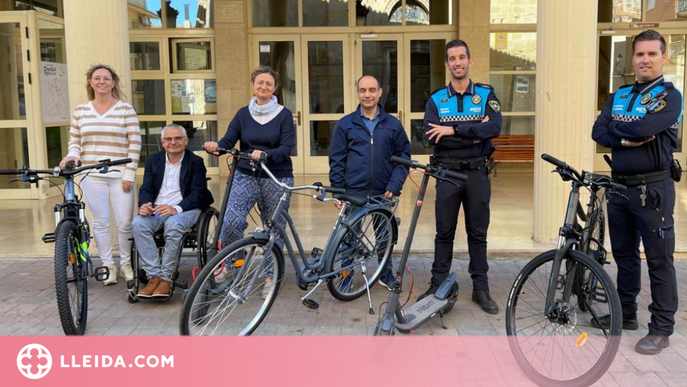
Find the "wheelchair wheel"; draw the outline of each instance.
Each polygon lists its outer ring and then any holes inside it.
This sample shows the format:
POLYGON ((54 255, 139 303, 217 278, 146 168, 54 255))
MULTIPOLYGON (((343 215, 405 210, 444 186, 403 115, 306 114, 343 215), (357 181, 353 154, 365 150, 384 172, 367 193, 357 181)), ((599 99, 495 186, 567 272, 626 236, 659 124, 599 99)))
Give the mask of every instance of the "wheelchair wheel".
MULTIPOLYGON (((139 278, 141 278, 140 259, 137 248, 133 240, 131 248, 131 261, 132 269, 134 276, 133 281, 127 281, 127 299, 129 303, 138 303, 139 278)), ((146 278, 144 271, 143 273, 143 278, 146 278)))
POLYGON ((213 240, 214 242, 215 233, 219 231, 218 222, 219 212, 214 207, 210 207, 202 213, 199 218, 197 224, 197 247, 198 267, 202 269, 211 257, 208 256, 212 246, 213 240))

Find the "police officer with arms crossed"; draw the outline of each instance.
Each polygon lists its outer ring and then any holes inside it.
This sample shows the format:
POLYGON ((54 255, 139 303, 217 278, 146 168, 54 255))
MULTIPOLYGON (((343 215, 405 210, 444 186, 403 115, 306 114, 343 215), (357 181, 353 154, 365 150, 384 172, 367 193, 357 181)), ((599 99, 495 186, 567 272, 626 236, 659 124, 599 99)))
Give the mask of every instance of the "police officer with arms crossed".
MULTIPOLYGON (((673 260, 675 237, 673 214, 675 202, 675 188, 671 174, 683 104, 681 93, 669 82, 665 82, 662 72, 667 59, 665 39, 657 32, 649 29, 634 37, 632 63, 636 79, 634 84, 622 86, 608 100, 593 127, 592 137, 598 144, 612 149, 612 171, 615 180, 629 187, 625 194, 629 200, 614 196, 608 204, 609 225, 613 256, 618 266, 617 284, 622 306, 624 329, 634 330, 638 329, 636 300, 641 288, 641 263, 639 253, 640 238, 644 245, 649 273, 652 303, 648 306, 651 316, 647 335, 636 344, 636 351, 643 354, 656 354, 669 345, 669 337, 674 331, 674 315, 678 307, 676 275, 673 260)), ((606 315, 600 319, 602 325, 608 326, 610 318, 606 315)), ((592 325, 599 326, 598 322, 593 320, 592 325)))
POLYGON ((467 181, 458 185, 440 179, 436 186, 436 223, 435 252, 430 287, 419 299, 434 293, 449 273, 453 254, 453 245, 460 206, 464 206, 470 260, 469 269, 473 283, 472 300, 486 312, 492 314, 498 313, 498 306, 490 297, 487 273, 487 233, 490 216, 489 206, 491 190, 487 166, 488 160, 494 149, 490 140, 500 134, 502 120, 499 103, 491 86, 473 82, 469 77, 469 70, 473 63, 468 46, 463 40, 453 40, 446 45, 446 58, 445 67, 450 71, 451 81, 447 87, 435 91, 427 102, 424 120, 424 128, 429 142, 434 145, 433 162, 468 175, 467 181))

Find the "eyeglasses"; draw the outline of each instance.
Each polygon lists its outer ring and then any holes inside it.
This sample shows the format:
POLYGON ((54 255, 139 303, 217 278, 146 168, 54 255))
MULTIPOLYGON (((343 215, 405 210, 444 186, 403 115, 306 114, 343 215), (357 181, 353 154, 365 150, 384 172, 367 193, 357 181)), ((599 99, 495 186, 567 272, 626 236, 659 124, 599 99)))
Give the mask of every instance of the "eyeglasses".
POLYGON ((175 137, 168 137, 162 138, 163 141, 167 143, 171 143, 174 142, 179 143, 183 141, 184 137, 182 136, 177 136, 175 137))
POLYGON ((101 77, 95 77, 91 80, 97 83, 102 81, 107 82, 112 82, 113 79, 109 77, 99 78, 101 77))

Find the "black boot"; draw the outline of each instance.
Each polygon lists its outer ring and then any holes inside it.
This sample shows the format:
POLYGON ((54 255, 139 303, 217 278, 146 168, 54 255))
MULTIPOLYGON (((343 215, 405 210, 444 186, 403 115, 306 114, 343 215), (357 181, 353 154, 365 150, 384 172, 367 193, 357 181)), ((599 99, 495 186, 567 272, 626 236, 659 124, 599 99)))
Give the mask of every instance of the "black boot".
POLYGON ((658 336, 649 334, 643 338, 639 340, 635 347, 636 352, 647 355, 654 355, 659 353, 665 348, 669 347, 669 336, 658 336))
POLYGON ((491 314, 497 314, 499 310, 498 305, 493 300, 490 295, 489 291, 480 291, 474 290, 472 296, 472 301, 480 306, 484 312, 491 314))
MULTIPOLYGON (((600 316, 598 323, 596 319, 592 318, 590 322, 590 325, 595 328, 600 329, 603 327, 605 329, 610 329, 610 315, 600 316)), ((638 323, 636 318, 631 318, 623 317, 622 324, 622 329, 627 330, 638 330, 638 323)))
POLYGON ((424 298, 430 295, 434 295, 438 289, 440 285, 438 281, 433 280, 432 278, 429 284, 430 285, 429 289, 426 292, 419 296, 417 300, 418 302, 424 298))

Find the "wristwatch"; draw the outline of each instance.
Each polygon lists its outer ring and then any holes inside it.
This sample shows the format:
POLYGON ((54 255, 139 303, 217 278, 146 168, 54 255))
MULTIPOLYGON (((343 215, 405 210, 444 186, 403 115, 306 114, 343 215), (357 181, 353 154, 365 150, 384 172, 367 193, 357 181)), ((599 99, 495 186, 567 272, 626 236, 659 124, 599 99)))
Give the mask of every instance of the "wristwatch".
POLYGON ((455 134, 453 135, 458 136, 458 125, 454 125, 452 126, 454 133, 455 134))
POLYGON ((625 147, 627 142, 625 138, 621 138, 621 146, 625 147))

